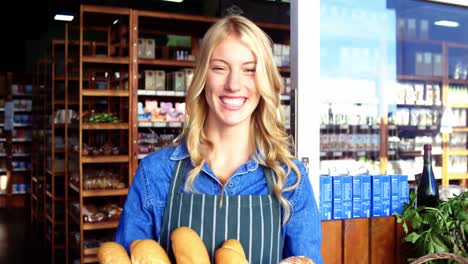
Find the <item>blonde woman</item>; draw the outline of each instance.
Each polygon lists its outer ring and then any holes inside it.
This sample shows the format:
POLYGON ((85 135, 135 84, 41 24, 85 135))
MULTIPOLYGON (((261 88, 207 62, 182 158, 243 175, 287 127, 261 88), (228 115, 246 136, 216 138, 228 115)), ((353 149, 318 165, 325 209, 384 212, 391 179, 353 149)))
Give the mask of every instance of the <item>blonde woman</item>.
POLYGON ((225 240, 232 238, 240 241, 250 263, 277 263, 282 259, 291 256, 306 256, 322 264, 320 217, 305 167, 290 154, 290 145, 279 110, 282 84, 277 68, 273 60, 271 39, 249 19, 239 16, 230 16, 221 19, 208 30, 203 39, 195 69, 194 76, 186 98, 186 109, 188 117, 184 130, 175 146, 158 150, 141 161, 128 194, 115 239, 127 248, 134 239, 151 238, 156 239, 172 257, 170 238, 171 231, 180 226, 187 226, 195 230, 203 240, 212 258, 215 251, 225 240))

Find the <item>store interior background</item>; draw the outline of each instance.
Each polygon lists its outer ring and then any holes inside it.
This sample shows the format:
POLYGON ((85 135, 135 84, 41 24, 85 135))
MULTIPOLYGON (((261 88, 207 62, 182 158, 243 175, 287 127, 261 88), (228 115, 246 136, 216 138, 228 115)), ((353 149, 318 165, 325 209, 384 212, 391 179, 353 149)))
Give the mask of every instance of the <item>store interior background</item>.
MULTIPOLYGON (((305 157, 309 159, 310 176, 318 202, 320 197, 319 175, 380 174, 404 174, 409 176, 410 186, 415 186, 415 176, 422 171, 422 147, 426 142, 433 145, 435 175, 441 185, 466 186, 468 178, 468 119, 468 10, 466 6, 448 5, 419 0, 321 0, 319 4, 310 5, 321 8, 309 12, 318 15, 320 23, 302 23, 300 27, 309 27, 312 40, 316 45, 298 50, 296 56, 307 60, 297 65, 292 57, 291 74, 292 87, 302 84, 294 93, 298 105, 291 105, 291 120, 299 131, 295 131, 298 148, 297 156, 301 159, 305 157), (453 131, 444 135, 441 133, 443 112, 449 107, 447 124, 453 131), (436 25, 437 20, 456 22, 450 26, 436 25), (311 120, 316 120, 312 126, 301 130, 311 120), (314 144, 302 143, 309 142, 310 137, 314 144)), ((9 10, 13 16, 0 18, 1 29, 5 37, 0 43, 0 71, 10 71, 33 75, 35 62, 48 47, 52 38, 60 38, 64 23, 53 21, 53 15, 58 11, 74 14, 78 23, 79 4, 91 4, 198 15, 219 16, 225 13, 226 8, 236 5, 255 21, 288 24, 294 11, 286 1, 248 0, 185 0, 181 3, 171 3, 158 0, 104 1, 55 0, 28 4, 13 2, 5 4, 4 10, 9 10)))
MULTIPOLYGON (((310 86, 320 90, 320 100, 321 124, 364 124, 375 125, 380 123, 382 118, 389 118, 390 124, 398 118, 409 119, 401 116, 414 114, 406 107, 399 107, 395 99, 400 88, 395 88, 397 82, 408 84, 423 83, 432 78, 432 73, 424 73, 428 78, 401 80, 400 76, 416 76, 416 51, 424 58, 424 52, 430 52, 432 56, 439 54, 439 60, 442 53, 442 42, 466 44, 468 41, 466 31, 466 7, 444 5, 428 1, 401 0, 365 1, 322 0, 320 4, 320 81, 310 80, 310 86), (434 22, 442 20, 456 21, 460 24, 456 27, 436 26, 434 22), (412 20, 414 27, 408 31, 408 20, 403 24, 404 29, 398 29, 399 17, 412 20), (358 115, 344 115, 350 112, 358 112, 358 115), (334 116, 331 122, 329 115, 331 111, 334 116)), ((79 4, 92 4, 135 8, 140 9, 210 16, 219 16, 226 13, 226 9, 235 5, 242 9, 246 15, 257 21, 288 24, 290 17, 290 4, 280 1, 254 0, 187 0, 177 3, 156 0, 144 1, 102 1, 55 0, 32 4, 26 10, 21 2, 6 3, 5 10, 10 10, 13 16, 9 17, 3 16, 0 24, 7 39, 1 42, 0 69, 4 71, 23 72, 31 75, 38 57, 42 56, 52 38, 59 38, 64 24, 53 20, 53 16, 58 12, 75 15, 78 22, 79 4)), ((448 78, 453 72, 458 61, 463 70, 468 63, 462 48, 449 49, 448 70, 448 78)), ((373 161, 365 167, 375 172, 381 166, 378 158, 385 155, 368 152, 364 157, 351 154, 352 158, 373 161)), ((334 160, 351 156, 337 153, 325 153, 321 152, 321 160, 334 160)), ((320 148, 326 152, 348 149, 347 146, 329 146, 325 137, 325 143, 320 148)), ((342 166, 326 161, 322 173, 342 166)), ((390 138, 389 147, 397 149, 400 144, 397 137, 390 138)), ((435 146, 442 144, 436 132, 427 134, 435 140, 435 146)), ((431 114, 441 116, 443 108, 436 106, 431 114)), ((389 160, 400 160, 399 156, 390 151, 389 160)), ((379 143, 373 142, 369 147, 379 152, 379 143)), ((412 175, 419 169, 417 160, 412 169, 412 175)), ((411 150, 413 142, 400 143, 411 150)), ((434 125, 440 126, 436 119, 434 125)), ((466 138, 466 132, 460 139, 466 138)), ((422 147, 419 143, 416 151, 422 147)))

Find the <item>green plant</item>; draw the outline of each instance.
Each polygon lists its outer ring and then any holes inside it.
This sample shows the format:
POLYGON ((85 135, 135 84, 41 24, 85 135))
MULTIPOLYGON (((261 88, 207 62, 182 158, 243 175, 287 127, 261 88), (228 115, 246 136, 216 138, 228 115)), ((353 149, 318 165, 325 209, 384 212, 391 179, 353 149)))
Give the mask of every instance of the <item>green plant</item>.
POLYGON ((402 224, 403 229, 406 235, 403 240, 414 244, 417 250, 417 257, 432 253, 448 252, 457 254, 464 257, 468 257, 468 190, 446 201, 441 201, 437 207, 415 207, 415 194, 410 195, 410 203, 405 203, 401 214, 395 213, 398 223, 402 224))

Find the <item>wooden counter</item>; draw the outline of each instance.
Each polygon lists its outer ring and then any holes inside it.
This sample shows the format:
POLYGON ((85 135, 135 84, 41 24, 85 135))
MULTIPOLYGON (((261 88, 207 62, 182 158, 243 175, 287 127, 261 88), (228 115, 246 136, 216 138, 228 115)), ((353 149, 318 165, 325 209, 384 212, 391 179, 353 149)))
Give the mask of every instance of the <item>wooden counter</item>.
POLYGON ((325 264, 345 264, 356 263, 360 264, 367 263, 391 264, 398 263, 407 263, 406 259, 411 253, 411 244, 401 242, 405 234, 402 228, 396 221, 393 215, 388 217, 364 218, 338 220, 322 221, 322 253, 325 264))

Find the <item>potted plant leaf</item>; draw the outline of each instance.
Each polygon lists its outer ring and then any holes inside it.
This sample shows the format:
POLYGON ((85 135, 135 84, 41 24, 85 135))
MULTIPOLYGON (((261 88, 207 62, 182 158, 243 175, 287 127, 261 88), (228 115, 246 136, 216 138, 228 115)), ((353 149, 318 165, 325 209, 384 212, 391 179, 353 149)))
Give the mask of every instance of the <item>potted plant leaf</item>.
MULTIPOLYGON (((412 192, 410 196, 410 203, 405 203, 401 214, 395 213, 397 220, 402 226, 405 233, 404 242, 408 242, 414 244, 416 251, 416 257, 421 257, 429 254, 438 253, 450 253, 462 257, 468 257, 468 191, 464 191, 459 195, 449 198, 445 201, 440 200, 439 204, 435 207, 415 206, 415 196, 412 192)), ((442 261, 437 261, 432 263, 459 263, 449 259, 442 261)), ((410 262, 415 259, 409 259, 410 262)))

